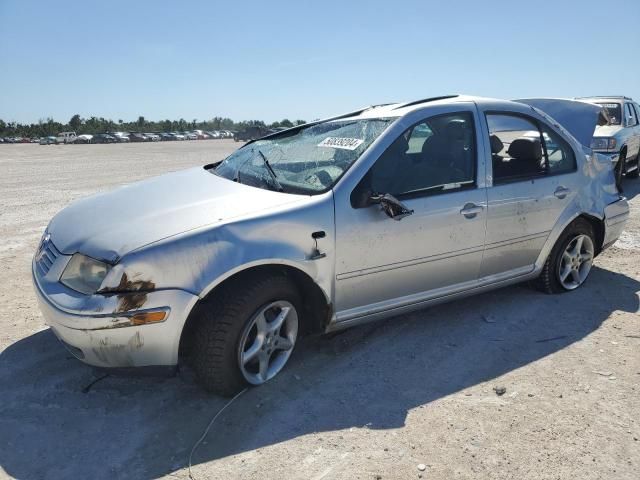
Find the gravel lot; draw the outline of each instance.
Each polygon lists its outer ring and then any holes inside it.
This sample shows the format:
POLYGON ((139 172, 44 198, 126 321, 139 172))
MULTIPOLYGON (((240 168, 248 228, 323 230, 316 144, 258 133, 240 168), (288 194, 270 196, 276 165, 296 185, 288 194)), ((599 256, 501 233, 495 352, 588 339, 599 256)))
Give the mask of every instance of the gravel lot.
MULTIPOLYGON (((223 413, 194 457, 195 478, 334 479, 479 479, 637 479, 640 468, 640 195, 640 181, 627 180, 624 186, 633 206, 632 217, 621 241, 598 258, 589 283, 574 293, 556 296, 541 295, 523 284, 327 337, 307 339, 299 345, 288 368, 269 384, 247 392, 223 413), (493 387, 506 387, 506 394, 497 396, 493 387)), ((44 227, 53 214, 74 199, 146 177, 220 159, 238 146, 229 140, 150 144, 65 146, 0 145, 0 429, 0 476, 23 478, 187 478, 186 463, 190 449, 225 400, 202 392, 187 371, 172 378, 104 378, 84 394, 82 389, 96 378, 94 371, 71 357, 44 326, 31 288, 30 261, 44 227)))

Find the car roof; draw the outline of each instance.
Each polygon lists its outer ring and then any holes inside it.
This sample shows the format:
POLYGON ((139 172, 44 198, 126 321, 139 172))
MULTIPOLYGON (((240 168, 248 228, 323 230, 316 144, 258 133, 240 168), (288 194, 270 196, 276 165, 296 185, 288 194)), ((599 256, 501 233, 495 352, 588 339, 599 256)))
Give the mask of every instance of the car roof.
POLYGON ((483 97, 466 95, 446 95, 448 96, 433 97, 409 102, 375 105, 347 114, 337 117, 333 119, 380 118, 401 117, 415 111, 431 106, 450 105, 458 103, 475 103, 486 109, 510 110, 518 112, 530 111, 530 107, 521 103, 513 101, 483 97))

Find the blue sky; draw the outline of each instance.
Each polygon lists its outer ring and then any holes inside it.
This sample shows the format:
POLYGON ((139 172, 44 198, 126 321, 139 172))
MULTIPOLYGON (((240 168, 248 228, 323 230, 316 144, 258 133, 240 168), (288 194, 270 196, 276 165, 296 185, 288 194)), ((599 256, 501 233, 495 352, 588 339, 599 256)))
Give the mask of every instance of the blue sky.
POLYGON ((466 1, 376 1, 251 1, 58 1, 0 0, 0 118, 6 121, 33 122, 48 116, 66 122, 73 114, 130 120, 142 115, 149 119, 208 119, 215 116, 272 121, 284 118, 310 120, 370 104, 415 99, 450 93, 464 93, 505 98, 607 94, 626 94, 640 101, 640 1, 466 1))

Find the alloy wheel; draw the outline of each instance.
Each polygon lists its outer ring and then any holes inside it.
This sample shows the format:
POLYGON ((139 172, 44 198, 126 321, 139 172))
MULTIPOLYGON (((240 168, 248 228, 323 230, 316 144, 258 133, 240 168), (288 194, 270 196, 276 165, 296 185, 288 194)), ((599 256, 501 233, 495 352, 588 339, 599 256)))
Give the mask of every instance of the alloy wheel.
POLYGON ((247 325, 240 340, 238 351, 238 362, 242 373, 247 382, 254 385, 259 385, 274 377, 284 367, 292 352, 297 338, 298 328, 298 317, 296 309, 289 301, 279 300, 270 303, 260 308, 247 325))
POLYGON ((594 257, 594 249, 593 242, 588 235, 581 234, 575 237, 566 247, 560 260, 558 274, 561 285, 567 290, 573 290, 579 287, 586 279, 591 269, 594 257))

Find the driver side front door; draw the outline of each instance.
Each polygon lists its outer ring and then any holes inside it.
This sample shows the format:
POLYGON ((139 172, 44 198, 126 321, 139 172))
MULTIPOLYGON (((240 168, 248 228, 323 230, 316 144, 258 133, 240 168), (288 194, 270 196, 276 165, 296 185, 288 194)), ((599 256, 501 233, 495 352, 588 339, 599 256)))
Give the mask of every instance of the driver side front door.
POLYGON ((398 221, 388 217, 378 205, 363 206, 343 205, 336 209, 336 279, 335 304, 338 323, 414 304, 472 286, 478 277, 484 247, 487 201, 485 188, 478 188, 478 178, 484 175, 484 162, 477 161, 482 151, 476 146, 479 128, 473 104, 459 104, 452 112, 422 119, 404 132, 380 157, 356 188, 378 194, 391 193, 414 213, 398 221))

